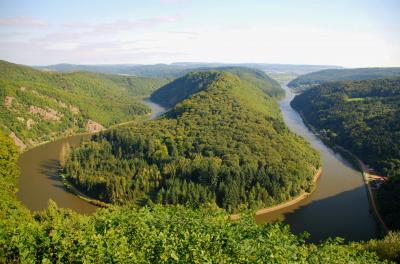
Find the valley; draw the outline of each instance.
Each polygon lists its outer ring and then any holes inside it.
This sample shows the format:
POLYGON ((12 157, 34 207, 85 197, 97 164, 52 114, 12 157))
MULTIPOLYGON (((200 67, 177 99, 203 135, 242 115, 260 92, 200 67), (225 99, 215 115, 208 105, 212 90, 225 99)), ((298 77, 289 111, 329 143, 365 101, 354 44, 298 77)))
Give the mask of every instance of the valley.
MULTIPOLYGON (((188 220, 195 214, 204 214, 203 220, 209 219, 208 226, 217 224, 209 216, 218 214, 228 220, 227 214, 240 213, 239 227, 246 221, 268 227, 271 232, 283 232, 274 222, 279 221, 289 225, 291 232, 299 236, 309 231, 308 244, 339 236, 351 241, 363 241, 376 238, 380 232, 370 210, 368 198, 361 174, 343 157, 329 148, 305 126, 301 117, 290 105, 295 95, 285 85, 281 86, 266 75, 254 70, 243 68, 224 68, 192 72, 169 83, 152 93, 149 99, 140 101, 142 97, 135 97, 137 101, 152 110, 124 122, 113 124, 110 128, 56 140, 33 148, 23 153, 18 162, 21 172, 16 197, 42 220, 33 220, 32 224, 48 223, 44 214, 52 213, 57 219, 66 213, 70 217, 79 221, 96 220, 101 212, 109 218, 114 211, 117 223, 122 223, 120 217, 127 214, 133 219, 149 208, 158 214, 170 219, 170 214, 176 214, 188 220), (108 209, 101 209, 67 190, 60 179, 60 173, 84 196, 109 204, 108 209), (263 182, 262 172, 269 176, 270 181, 263 182), (82 219, 75 212, 80 212, 82 219)), ((380 245, 371 240, 371 244, 362 242, 358 245, 360 249, 380 245)), ((16 206, 12 214, 26 214, 22 208, 16 206)), ((3 194, 5 201, 13 203, 12 194, 3 194)), ((352 103, 364 102, 358 94, 356 100, 346 100, 352 103)), ((88 233, 82 230, 82 237, 88 233)), ((329 244, 337 249, 339 245, 329 244)))
POLYGON ((400 0, 358 1, 213 1, 169 0, 131 1, 1 0, 0 5, 0 263, 15 264, 51 263, 196 264, 396 264, 400 261, 400 0))

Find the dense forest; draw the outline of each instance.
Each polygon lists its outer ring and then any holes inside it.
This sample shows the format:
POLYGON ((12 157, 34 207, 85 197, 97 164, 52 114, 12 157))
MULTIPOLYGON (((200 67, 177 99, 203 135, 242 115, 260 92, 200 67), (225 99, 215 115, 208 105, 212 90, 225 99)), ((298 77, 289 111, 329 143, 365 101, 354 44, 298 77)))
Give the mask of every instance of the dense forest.
POLYGON ((4 61, 0 61, 0 128, 8 133, 13 132, 23 143, 29 147, 58 137, 91 130, 90 125, 97 129, 133 119, 134 115, 143 115, 151 112, 148 107, 139 102, 138 96, 149 96, 153 91, 166 83, 170 79, 153 79, 138 77, 132 77, 82 72, 66 73, 51 73, 39 71, 28 67, 9 63, 4 61))
POLYGON ((0 263, 7 263, 218 263, 389 263, 384 259, 399 260, 400 254, 399 242, 400 234, 392 233, 382 240, 372 240, 366 243, 356 243, 346 244, 340 239, 332 239, 316 245, 304 243, 304 237, 291 234, 288 227, 280 224, 257 225, 251 215, 243 215, 237 222, 230 221, 224 211, 214 207, 202 207, 196 210, 181 206, 154 206, 141 208, 131 207, 113 207, 109 209, 100 209, 92 216, 79 215, 70 210, 57 208, 55 202, 50 202, 47 210, 33 215, 17 201, 15 195, 17 178, 19 174, 17 165, 18 151, 11 139, 0 132, 0 263))
POLYGON ((67 155, 63 158, 64 170, 68 180, 85 192, 98 199, 115 204, 136 203, 189 204, 196 207, 205 203, 215 204, 232 212, 243 208, 257 208, 269 206, 282 202, 312 190, 314 175, 321 164, 318 153, 311 148, 307 142, 290 131, 283 122, 277 102, 270 96, 254 85, 230 73, 215 71, 191 73, 161 88, 163 92, 157 101, 164 101, 167 106, 175 103, 184 98, 161 118, 127 128, 121 128, 108 131, 93 136, 91 141, 84 143, 80 148, 64 151, 67 155), (175 94, 182 96, 177 98, 175 94))
POLYGON ((400 67, 396 68, 369 68, 347 69, 329 69, 313 72, 306 74, 300 76, 288 83, 288 87, 293 88, 297 91, 303 91, 320 84, 331 81, 357 81, 375 79, 379 78, 394 77, 400 77, 400 67))
POLYGON ((351 151, 380 173, 390 177, 389 182, 379 189, 378 200, 387 224, 394 228, 400 229, 400 190, 399 186, 400 166, 400 78, 375 79, 374 80, 325 83, 296 96, 291 105, 297 110, 302 113, 307 122, 319 130, 322 136, 333 144, 341 146, 351 151))

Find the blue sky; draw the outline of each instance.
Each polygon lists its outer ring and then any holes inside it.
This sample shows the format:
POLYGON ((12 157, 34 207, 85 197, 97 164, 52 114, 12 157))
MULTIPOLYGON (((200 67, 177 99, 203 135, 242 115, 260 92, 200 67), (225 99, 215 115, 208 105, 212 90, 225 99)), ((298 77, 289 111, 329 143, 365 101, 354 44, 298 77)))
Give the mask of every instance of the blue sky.
POLYGON ((349 0, 345 1, 311 0, 296 1, 292 0, 271 1, 267 0, 228 1, 167 0, 133 1, 113 0, 48 1, 40 0, 1 0, 0 5, 0 59, 23 64, 38 65, 61 63, 94 64, 123 63, 167 63, 180 61, 225 62, 252 62, 306 64, 331 64, 352 67, 391 66, 400 66, 400 0, 349 0))

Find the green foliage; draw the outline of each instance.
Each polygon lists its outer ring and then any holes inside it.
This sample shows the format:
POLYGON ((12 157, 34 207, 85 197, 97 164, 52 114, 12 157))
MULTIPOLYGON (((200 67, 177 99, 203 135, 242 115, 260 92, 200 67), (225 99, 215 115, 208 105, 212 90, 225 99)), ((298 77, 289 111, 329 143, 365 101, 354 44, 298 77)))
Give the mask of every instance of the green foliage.
POLYGON ((18 151, 10 139, 0 132, 0 161, 2 162, 0 178, 0 263, 7 263, 388 263, 380 261, 374 252, 375 246, 364 249, 363 244, 347 245, 340 240, 329 240, 320 245, 306 244, 302 237, 291 234, 288 227, 278 223, 266 225, 257 225, 250 214, 243 215, 239 221, 234 222, 230 221, 224 211, 210 206, 202 207, 196 210, 181 206, 157 206, 140 208, 130 207, 115 207, 108 209, 100 209, 92 216, 79 215, 69 210, 57 208, 55 202, 50 202, 47 210, 32 216, 15 198, 15 177, 18 173, 16 162, 18 151))
POLYGON ((27 67, 13 64, 0 60, 0 119, 1 129, 8 132, 12 131, 26 144, 30 146, 62 136, 69 135, 79 132, 85 132, 88 119, 95 121, 106 127, 133 119, 135 115, 143 115, 150 112, 149 108, 138 101, 138 96, 147 96, 156 89, 166 83, 167 79, 152 79, 81 72, 62 74, 64 73, 43 72, 27 67), (43 115, 31 112, 31 106, 38 107, 43 111, 49 113, 49 117, 44 119, 43 115), (13 98, 10 104, 6 105, 5 98, 13 98))
POLYGON ((364 244, 362 244, 362 248, 363 247, 367 250, 376 252, 378 256, 382 259, 389 259, 397 262, 398 264, 400 261, 400 233, 391 231, 382 239, 380 240, 371 240, 364 244))
POLYGON ((284 95, 284 91, 277 82, 269 77, 263 72, 258 70, 240 67, 221 67, 213 70, 205 69, 200 69, 195 72, 192 72, 160 88, 151 95, 151 100, 159 104, 169 108, 198 92, 206 89, 219 73, 224 72, 228 72, 233 74, 240 78, 242 81, 246 82, 248 86, 252 86, 257 90, 261 90, 273 97, 281 97, 284 95))
POLYGON ((399 183, 400 163, 400 78, 381 79, 362 81, 330 83, 323 84, 296 96, 291 105, 303 114, 307 122, 318 129, 322 135, 330 142, 348 149, 374 168, 380 173, 391 177, 388 183, 380 188, 377 196, 381 210, 388 224, 392 227, 398 229, 400 228, 400 187, 399 183))
POLYGON ((393 229, 400 230, 400 169, 398 169, 397 175, 392 175, 386 183, 382 185, 377 193, 377 198, 379 205, 379 209, 385 220, 385 223, 393 229))
POLYGON ((379 78, 394 77, 400 77, 400 68, 398 67, 396 68, 370 68, 348 69, 331 69, 323 70, 302 75, 296 78, 288 83, 288 87, 294 88, 298 91, 303 91, 323 83, 333 81, 357 81, 375 79, 379 78))
POLYGON ((98 199, 116 204, 133 203, 143 204, 150 201, 166 204, 189 204, 196 207, 205 203, 215 203, 230 211, 235 211, 242 207, 255 208, 270 206, 297 196, 310 189, 313 184, 313 177, 320 164, 319 156, 303 139, 290 132, 283 122, 276 101, 259 89, 231 74, 213 71, 207 72, 192 73, 166 86, 172 91, 165 89, 162 94, 156 92, 167 105, 181 101, 161 118, 127 128, 114 129, 97 135, 77 149, 73 150, 64 168, 64 172, 70 181, 83 191, 98 199))
POLYGON ((231 73, 237 76, 242 80, 255 87, 261 90, 272 97, 282 98, 285 94, 284 90, 281 87, 278 82, 271 78, 261 70, 253 69, 242 67, 222 67, 214 69, 216 70, 231 73))

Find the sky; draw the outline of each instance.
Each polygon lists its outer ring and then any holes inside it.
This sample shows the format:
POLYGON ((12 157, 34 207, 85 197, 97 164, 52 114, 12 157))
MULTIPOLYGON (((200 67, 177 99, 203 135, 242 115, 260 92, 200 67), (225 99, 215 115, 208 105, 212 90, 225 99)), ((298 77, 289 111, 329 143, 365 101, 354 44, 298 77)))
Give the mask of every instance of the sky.
POLYGON ((216 0, 107 0, 0 0, 0 59, 16 63, 31 65, 44 65, 62 63, 85 64, 147 64, 181 62, 269 63, 336 65, 347 67, 379 67, 400 66, 400 0, 216 0))

